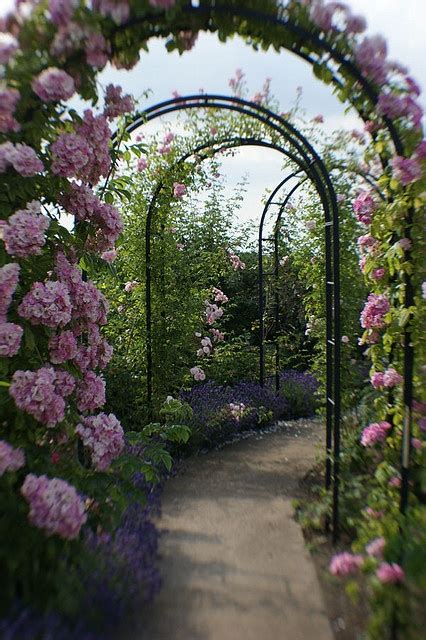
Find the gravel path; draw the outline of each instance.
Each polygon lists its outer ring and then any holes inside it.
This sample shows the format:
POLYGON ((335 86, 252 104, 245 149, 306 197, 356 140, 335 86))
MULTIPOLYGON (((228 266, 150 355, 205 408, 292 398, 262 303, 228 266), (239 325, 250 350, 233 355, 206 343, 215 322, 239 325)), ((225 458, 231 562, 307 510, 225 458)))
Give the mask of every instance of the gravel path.
POLYGON ((223 448, 188 460, 179 475, 167 483, 163 500, 163 514, 158 526, 165 531, 161 543, 163 590, 146 616, 141 629, 134 628, 120 637, 134 640, 333 640, 313 563, 305 547, 301 530, 294 520, 291 501, 297 494, 298 482, 314 463, 317 445, 322 439, 320 423, 306 420, 280 423, 266 432, 253 434, 223 448))

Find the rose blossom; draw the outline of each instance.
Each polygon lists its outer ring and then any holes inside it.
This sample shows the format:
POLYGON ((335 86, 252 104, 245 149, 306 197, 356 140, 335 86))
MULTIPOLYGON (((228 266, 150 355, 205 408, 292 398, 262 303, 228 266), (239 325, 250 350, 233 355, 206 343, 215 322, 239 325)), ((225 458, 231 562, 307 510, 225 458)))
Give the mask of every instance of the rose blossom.
POLYGON ((395 156, 392 161, 392 165, 395 177, 403 186, 410 184, 419 180, 422 176, 422 169, 416 158, 405 158, 401 156, 395 156))
POLYGON ((55 364, 60 364, 72 359, 77 355, 77 341, 72 331, 68 330, 69 331, 64 331, 55 336, 50 337, 48 345, 49 345, 50 361, 55 364))
POLYGON ((334 555, 331 561, 329 569, 331 574, 335 576, 347 576, 356 573, 363 564, 363 559, 361 555, 355 555, 351 553, 347 552, 342 552, 334 555))
POLYGON ((6 133, 10 131, 16 132, 20 130, 20 125, 14 117, 14 113, 18 102, 20 98, 20 94, 18 90, 9 88, 3 89, 0 88, 0 133, 6 133))
POLYGON ((201 368, 197 367, 192 367, 190 370, 190 374, 193 376, 196 381, 201 381, 205 380, 206 377, 204 372, 201 368))
MULTIPOLYGON (((6 223, 3 228, 3 239, 7 253, 13 255, 23 258, 32 255, 40 255, 41 249, 45 244, 46 240, 45 234, 50 224, 50 220, 39 213, 30 213, 27 207, 27 209, 17 211, 8 218, 6 223)), ((40 203, 35 204, 40 212, 40 203)))
POLYGON ((401 582, 404 580, 405 576, 403 569, 397 563, 392 563, 382 562, 376 572, 376 574, 380 581, 385 584, 396 584, 401 582))
POLYGON ((390 305, 388 299, 384 294, 370 294, 361 314, 361 326, 364 328, 381 328, 385 326, 384 316, 390 311, 390 305))
POLYGON ((185 185, 181 183, 175 182, 173 184, 173 193, 174 197, 179 198, 183 197, 186 194, 187 190, 185 185))
POLYGON ((65 413, 65 402, 63 396, 69 394, 71 384, 69 380, 72 376, 66 372, 57 372, 52 367, 46 366, 34 371, 16 371, 13 375, 9 392, 18 408, 32 415, 36 420, 49 427, 53 427, 64 419, 65 413))
POLYGON ((371 541, 366 547, 366 551, 368 555, 378 558, 382 558, 386 542, 382 536, 371 541))
POLYGON ((23 450, 18 448, 13 448, 10 444, 3 440, 0 440, 0 477, 7 471, 15 471, 21 468, 25 465, 25 455, 23 450))
POLYGON ((25 144, 18 143, 9 152, 8 157, 8 161, 19 174, 24 177, 31 177, 44 170, 44 166, 41 160, 37 156, 36 152, 32 148, 25 144))
POLYGON ((124 433, 120 423, 113 414, 101 413, 95 416, 87 417, 82 419, 81 423, 77 425, 76 432, 81 438, 84 446, 90 450, 92 462, 95 468, 100 471, 106 471, 111 463, 122 451, 124 447, 124 433))
POLYGON ((5 322, 6 320, 7 312, 12 300, 13 295, 16 289, 19 279, 20 265, 16 263, 9 263, 0 268, 0 322, 5 322))
POLYGON ((35 282, 28 293, 24 296, 18 308, 18 312, 20 316, 28 320, 35 325, 41 324, 53 328, 67 324, 71 320, 72 308, 68 289, 63 283, 56 281, 48 281, 45 283, 35 282))
POLYGON ((142 171, 146 169, 148 165, 148 163, 146 157, 142 157, 138 159, 137 164, 137 169, 138 171, 142 171))
POLYGON ((361 444, 366 447, 374 446, 375 444, 385 442, 389 429, 391 429, 391 424, 385 421, 379 423, 373 423, 364 428, 362 432, 361 440, 361 444))
POLYGON ((75 87, 73 78, 63 70, 53 67, 49 67, 41 72, 32 82, 31 85, 33 90, 40 99, 44 102, 60 101, 69 99, 75 92, 75 87))
POLYGON ((357 219, 364 224, 371 224, 372 216, 376 209, 377 205, 374 199, 369 192, 362 191, 357 197, 353 203, 353 208, 356 214, 357 219))
POLYGON ((116 86, 109 84, 106 89, 105 100, 104 115, 111 120, 121 115, 132 112, 135 106, 133 97, 129 95, 122 95, 123 90, 121 86, 116 86))
POLYGON ((0 322, 0 357, 13 357, 19 352, 23 332, 23 328, 17 324, 11 323, 0 322))
POLYGON ((71 540, 77 538, 81 528, 87 519, 84 504, 73 486, 58 478, 49 479, 45 475, 39 476, 28 474, 21 488, 21 493, 30 505, 30 510, 28 518, 31 524, 46 531, 48 535, 57 535, 64 539, 71 540))
POLYGON ((391 388, 397 386, 403 382, 403 377, 393 368, 388 368, 385 372, 383 378, 383 383, 385 387, 391 388))
POLYGON ((81 381, 77 384, 76 395, 77 409, 82 412, 91 411, 99 408, 105 404, 105 382, 101 377, 96 375, 93 371, 87 371, 81 381))

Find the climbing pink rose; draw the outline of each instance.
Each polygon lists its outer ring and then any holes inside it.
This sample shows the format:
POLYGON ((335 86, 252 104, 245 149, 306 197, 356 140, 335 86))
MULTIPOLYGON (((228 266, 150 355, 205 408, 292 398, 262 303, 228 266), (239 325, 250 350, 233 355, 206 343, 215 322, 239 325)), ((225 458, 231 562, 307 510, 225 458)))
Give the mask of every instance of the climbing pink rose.
POLYGON ((175 182, 173 184, 173 193, 174 197, 179 198, 183 197, 186 194, 187 190, 185 185, 181 183, 175 182))
POLYGON ((23 332, 23 328, 17 324, 6 322, 0 322, 0 357, 12 357, 16 355, 20 348, 23 332))
POLYGON ((41 72, 32 82, 32 89, 43 102, 48 102, 66 100, 70 98, 75 92, 75 87, 73 78, 63 70, 53 67, 49 67, 41 72))
POLYGON ((366 447, 373 446, 378 443, 383 443, 386 439, 388 432, 391 428, 391 424, 385 421, 379 423, 373 423, 364 428, 362 432, 361 440, 361 444, 366 447))
POLYGON ((15 170, 23 177, 31 177, 44 170, 44 166, 41 160, 37 156, 36 152, 30 147, 25 144, 17 143, 14 148, 9 151, 8 160, 15 170))
POLYGON ((87 519, 83 500, 79 497, 74 487, 63 480, 57 478, 49 479, 45 475, 39 476, 28 474, 21 488, 21 493, 30 505, 30 510, 28 518, 31 524, 46 531, 48 535, 56 535, 69 540, 77 538, 81 528, 87 519))
POLYGON ((363 559, 361 555, 355 555, 351 553, 347 552, 342 552, 334 555, 331 561, 329 569, 332 575, 341 577, 350 575, 356 573, 363 564, 363 559))
POLYGON ((392 563, 382 562, 376 572, 376 574, 380 581, 385 584, 396 584, 401 582, 404 580, 405 576, 403 569, 397 563, 392 563))
POLYGON ((364 224, 371 224, 372 216, 376 209, 377 205, 375 200, 370 193, 363 191, 357 197, 353 203, 353 208, 356 214, 357 219, 364 224))
POLYGON ((97 415, 83 418, 76 428, 76 432, 81 438, 84 446, 90 450, 92 462, 95 468, 100 471, 106 471, 113 460, 120 455, 124 447, 124 433, 120 423, 116 417, 112 414, 101 413, 97 415))
POLYGON ((7 471, 15 471, 21 468, 25 465, 25 455, 23 450, 18 448, 13 448, 10 444, 3 440, 0 440, 0 477, 7 471))
POLYGON ((364 328, 381 328, 385 326, 384 316, 390 311, 390 305, 388 299, 384 294, 370 294, 361 314, 361 326, 364 328))
POLYGON ((366 547, 366 551, 368 555, 378 558, 382 558, 386 542, 382 536, 371 541, 366 547))
POLYGON ((395 156, 392 161, 392 165, 395 177, 402 185, 406 186, 419 180, 422 176, 422 169, 417 159, 415 158, 405 158, 401 156, 395 156))

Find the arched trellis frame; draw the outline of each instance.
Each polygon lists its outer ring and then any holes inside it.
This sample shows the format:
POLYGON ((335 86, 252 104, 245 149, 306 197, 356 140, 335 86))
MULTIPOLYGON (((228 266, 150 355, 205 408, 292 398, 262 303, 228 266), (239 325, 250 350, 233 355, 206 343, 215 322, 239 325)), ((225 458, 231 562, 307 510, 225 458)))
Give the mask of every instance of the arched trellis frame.
MULTIPOLYGON (((292 13, 296 3, 289 3, 285 6, 266 3, 266 8, 249 7, 217 0, 188 0, 180 4, 178 13, 171 21, 166 13, 147 12, 142 19, 136 17, 117 27, 113 32, 120 38, 125 33, 131 40, 134 31, 140 33, 137 39, 147 41, 153 37, 163 37, 184 32, 201 30, 221 33, 224 26, 231 24, 232 28, 224 31, 224 39, 235 32, 256 44, 265 43, 269 46, 273 42, 276 49, 286 49, 310 64, 319 78, 335 87, 344 102, 351 104, 363 120, 367 121, 377 106, 380 88, 368 78, 354 61, 351 50, 334 44, 319 27, 305 27, 303 22, 294 19, 292 13), (349 92, 345 90, 349 83, 352 88, 349 92)), ((403 395, 404 413, 401 458, 401 492, 400 511, 405 514, 408 504, 412 422, 414 347, 411 340, 410 322, 404 328, 403 342, 404 358, 404 382, 403 395)), ((388 132, 397 155, 404 156, 406 151, 403 141, 392 119, 382 114, 383 126, 388 132)), ((403 307, 408 310, 414 303, 414 292, 410 271, 406 270, 403 277, 405 296, 403 307)), ((415 212, 411 207, 407 213, 404 237, 411 242, 411 228, 415 212)), ((387 167, 389 160, 381 154, 382 167, 387 167)), ((405 260, 410 264, 411 258, 408 249, 405 253, 405 260)), ((371 137, 377 138, 374 132, 371 137)))
MULTIPOLYGON (((133 120, 127 127, 127 133, 132 133, 145 124, 159 117, 179 111, 193 109, 223 109, 249 117, 264 125, 282 141, 282 145, 264 142, 259 144, 280 151, 308 176, 315 186, 321 201, 324 212, 326 271, 325 276, 326 298, 326 358, 327 362, 326 381, 326 449, 327 453, 326 472, 326 485, 329 489, 333 476, 333 536, 337 540, 339 524, 339 474, 340 452, 340 292, 339 221, 336 195, 326 166, 306 137, 283 117, 260 105, 239 98, 210 94, 201 94, 182 97, 162 102, 147 109, 133 120), (333 470, 330 464, 333 456, 333 470)), ((147 386, 148 404, 152 402, 152 347, 151 270, 150 239, 152 218, 156 200, 162 188, 161 181, 155 189, 147 214, 146 235, 146 274, 147 358, 147 386)), ((259 309, 261 344, 260 353, 260 381, 263 385, 264 352, 263 347, 263 285, 262 238, 260 234, 259 242, 259 309)), ((286 177, 273 193, 273 198, 287 181, 286 177)), ((261 218, 262 235, 267 207, 261 218)), ((191 151, 191 155, 205 147, 201 147, 191 151)), ((212 143, 208 142, 205 146, 210 147, 212 143)), ((247 143, 239 142, 239 147, 247 143)))

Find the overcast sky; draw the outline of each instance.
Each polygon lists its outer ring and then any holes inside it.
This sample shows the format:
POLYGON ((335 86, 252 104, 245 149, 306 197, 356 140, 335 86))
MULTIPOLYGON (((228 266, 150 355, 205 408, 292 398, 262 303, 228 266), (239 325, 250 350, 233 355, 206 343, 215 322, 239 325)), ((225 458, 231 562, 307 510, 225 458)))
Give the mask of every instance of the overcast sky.
MULTIPOLYGON (((193 50, 180 57, 177 53, 167 54, 163 41, 152 41, 149 53, 142 53, 140 62, 131 72, 119 71, 108 68, 99 77, 103 85, 112 82, 121 84, 127 91, 139 96, 147 89, 151 90, 151 97, 142 106, 169 98, 175 89, 182 95, 197 92, 201 88, 208 92, 229 93, 228 81, 238 66, 246 73, 251 92, 255 93, 261 86, 266 77, 272 77, 272 91, 279 100, 282 110, 286 111, 294 100, 297 86, 303 88, 302 104, 310 118, 322 112, 327 130, 343 127, 352 129, 356 124, 356 117, 342 113, 344 108, 332 94, 330 87, 321 84, 313 75, 309 65, 288 52, 254 52, 238 38, 222 45, 213 34, 201 34, 193 50)), ((351 0, 349 4, 354 12, 363 14, 368 21, 368 34, 381 33, 386 37, 389 47, 389 58, 397 60, 408 66, 412 74, 425 90, 426 84, 424 26, 426 22, 426 0, 351 0)), ((272 188, 281 180, 280 159, 275 152, 256 149, 246 149, 232 160, 227 161, 226 168, 231 184, 236 182, 243 172, 249 172, 250 187, 245 206, 245 217, 256 215, 259 210, 261 196, 265 188, 272 188)), ((13 6, 13 0, 0 0, 0 7, 4 13, 13 6)), ((421 99, 424 109, 426 105, 424 94, 421 99)))

